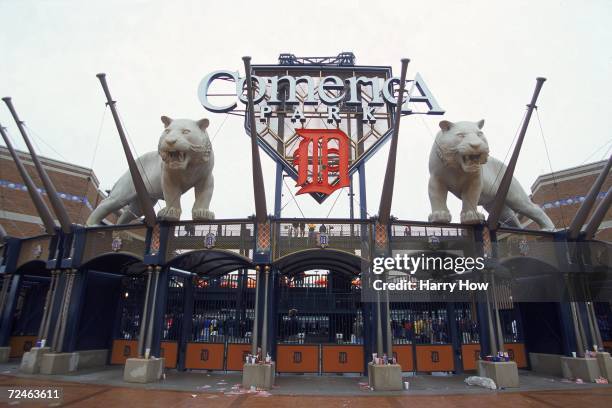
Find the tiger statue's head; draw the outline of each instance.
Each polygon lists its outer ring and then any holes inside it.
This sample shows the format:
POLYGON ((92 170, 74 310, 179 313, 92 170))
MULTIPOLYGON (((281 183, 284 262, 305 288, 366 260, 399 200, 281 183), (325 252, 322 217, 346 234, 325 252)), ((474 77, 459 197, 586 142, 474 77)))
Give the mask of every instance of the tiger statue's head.
POLYGON ((161 119, 165 127, 160 137, 158 145, 158 153, 168 169, 175 170, 184 170, 195 164, 200 164, 209 160, 212 150, 212 146, 206 131, 209 124, 209 119, 203 119, 196 121, 185 119, 172 119, 166 116, 162 116, 161 119))
POLYGON ((477 122, 464 121, 455 123, 444 120, 439 123, 440 129, 436 137, 435 142, 438 156, 446 166, 455 167, 459 167, 465 172, 471 173, 479 171, 482 165, 487 162, 489 154, 489 148, 487 140, 482 131, 484 124, 484 119, 477 122))

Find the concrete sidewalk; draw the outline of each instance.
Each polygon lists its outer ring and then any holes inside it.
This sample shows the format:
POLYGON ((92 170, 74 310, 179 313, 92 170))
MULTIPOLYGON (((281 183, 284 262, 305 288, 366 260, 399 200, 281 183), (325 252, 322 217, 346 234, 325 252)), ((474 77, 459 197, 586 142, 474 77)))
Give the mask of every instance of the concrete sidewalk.
MULTIPOLYGON (((561 390, 612 389, 612 385, 590 384, 578 384, 557 378, 537 375, 521 370, 520 375, 520 388, 493 391, 479 387, 469 386, 463 383, 468 374, 458 375, 429 375, 425 374, 413 375, 405 374, 405 380, 410 383, 409 390, 397 392, 375 392, 367 387, 367 378, 356 375, 347 376, 335 375, 280 375, 276 377, 276 386, 269 392, 273 395, 350 396, 381 395, 391 396, 420 395, 485 394, 548 390, 561 390)), ((50 381, 64 381, 83 384, 133 388, 134 389, 183 391, 197 393, 231 393, 236 391, 235 386, 241 383, 241 372, 217 372, 195 371, 178 372, 174 370, 167 370, 164 379, 156 383, 144 384, 129 384, 123 381, 123 366, 108 366, 102 369, 86 370, 67 375, 29 375, 19 373, 17 361, 6 364, 0 364, 0 374, 23 379, 50 381)))
POLYGON ((488 407, 512 408, 557 407, 595 408, 612 406, 612 387, 606 386, 595 387, 583 386, 582 390, 576 389, 540 391, 503 392, 490 391, 486 393, 441 395, 414 395, 410 392, 395 396, 376 393, 354 393, 350 395, 283 395, 263 392, 251 393, 189 392, 164 389, 143 389, 146 387, 119 387, 101 384, 90 384, 47 380, 0 374, 0 387, 24 387, 32 389, 48 386, 60 387, 64 396, 61 402, 46 403, 10 402, 10 406, 26 407, 31 406, 66 406, 78 408, 82 407, 177 408, 203 407, 226 408, 244 407, 307 408, 388 408, 408 407, 412 408, 465 407, 473 408, 488 407))

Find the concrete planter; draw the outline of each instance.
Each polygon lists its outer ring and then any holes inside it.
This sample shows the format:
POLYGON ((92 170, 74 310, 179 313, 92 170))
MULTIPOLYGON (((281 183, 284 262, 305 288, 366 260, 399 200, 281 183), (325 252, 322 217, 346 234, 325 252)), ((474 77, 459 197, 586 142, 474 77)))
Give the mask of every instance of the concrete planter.
POLYGON ((271 363, 269 364, 245 364, 243 368, 243 378, 242 382, 243 388, 248 389, 252 386, 256 386, 254 387, 267 390, 271 389, 274 384, 275 372, 275 363, 271 363))
POLYGON ((30 351, 27 352, 23 355, 20 367, 20 372, 28 374, 35 374, 39 372, 40 368, 41 361, 42 355, 50 352, 52 350, 48 347, 32 347, 30 351))
POLYGON ((609 381, 612 381, 612 358, 608 352, 596 352, 596 358, 598 362, 599 367, 601 376, 605 378, 609 381))
POLYGON ((377 391, 401 391, 403 388, 401 367, 399 364, 379 365, 368 363, 368 372, 369 384, 377 391))
POLYGON ((479 376, 491 378, 494 381, 498 388, 508 388, 519 387, 519 382, 518 369, 516 363, 512 361, 506 362, 496 362, 479 360, 478 365, 478 370, 479 376))
POLYGON ((575 379, 579 378, 586 382, 594 382, 601 375, 598 362, 596 358, 565 357, 561 357, 561 361, 562 363, 563 377, 569 379, 575 379))
POLYGON ((79 359, 79 355, 76 353, 46 353, 41 356, 40 363, 40 373, 49 375, 66 374, 76 371, 79 359))
POLYGON ((154 359, 136 358, 128 358, 124 368, 124 381, 132 383, 149 383, 158 381, 162 376, 165 359, 163 358, 154 359))
POLYGON ((10 354, 10 347, 0 347, 0 363, 4 363, 8 362, 10 354))

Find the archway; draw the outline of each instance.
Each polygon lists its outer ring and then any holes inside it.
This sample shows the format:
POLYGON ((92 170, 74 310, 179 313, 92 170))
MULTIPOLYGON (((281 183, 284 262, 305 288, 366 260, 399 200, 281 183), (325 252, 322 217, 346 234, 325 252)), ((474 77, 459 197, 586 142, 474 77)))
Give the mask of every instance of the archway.
POLYGON ((99 361, 110 351, 106 361, 112 364, 124 364, 127 358, 138 357, 138 342, 143 311, 146 286, 146 266, 141 258, 129 252, 111 252, 102 254, 90 259, 79 267, 77 273, 82 281, 73 291, 73 307, 78 313, 77 321, 73 331, 67 333, 66 350, 100 354, 99 361))
POLYGON ((527 359, 528 353, 564 354, 564 343, 563 328, 564 324, 561 317, 560 288, 558 280, 563 276, 556 267, 540 259, 527 256, 512 256, 501 261, 501 265, 506 269, 505 273, 512 277, 514 299, 519 300, 511 302, 506 310, 500 309, 500 317, 505 346, 513 353, 519 367, 527 367, 527 359), (517 336, 513 333, 518 330, 517 336), (515 321, 516 327, 512 326, 515 321))
POLYGON ((272 266, 277 278, 273 283, 276 301, 272 305, 272 330, 276 335, 276 341, 271 344, 279 373, 361 373, 365 371, 366 346, 371 344, 369 333, 371 317, 369 306, 361 303, 361 285, 360 278, 362 265, 370 262, 352 253, 333 249, 308 249, 287 255, 276 260, 272 266))
POLYGON ((4 281, 8 285, 6 289, 7 299, 10 291, 15 291, 15 296, 10 304, 6 301, 4 313, 5 318, 2 324, 7 326, 2 328, 2 336, 9 336, 1 341, 7 342, 10 347, 10 358, 20 358, 35 345, 40 333, 41 324, 51 280, 51 271, 47 269, 44 261, 38 259, 25 262, 16 269, 11 281, 4 281))
POLYGON ((164 357, 169 361, 173 360, 179 369, 200 370, 222 370, 237 371, 242 370, 244 361, 243 354, 250 350, 254 305, 255 280, 252 261, 245 256, 230 250, 210 248, 212 249, 191 251, 178 255, 164 266, 168 269, 170 282, 161 336, 161 345, 164 357))

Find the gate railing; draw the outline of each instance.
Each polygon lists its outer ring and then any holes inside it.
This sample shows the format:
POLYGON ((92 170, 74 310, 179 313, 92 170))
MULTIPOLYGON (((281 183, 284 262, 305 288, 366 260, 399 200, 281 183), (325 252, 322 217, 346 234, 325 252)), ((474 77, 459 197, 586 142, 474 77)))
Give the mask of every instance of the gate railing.
POLYGON ((239 253, 244 253, 248 254, 253 247, 254 243, 254 225, 252 221, 246 220, 211 220, 213 221, 191 222, 184 222, 170 223, 168 230, 168 239, 166 251, 166 261, 169 261, 178 256, 191 251, 209 249, 213 248, 233 251, 239 253))

